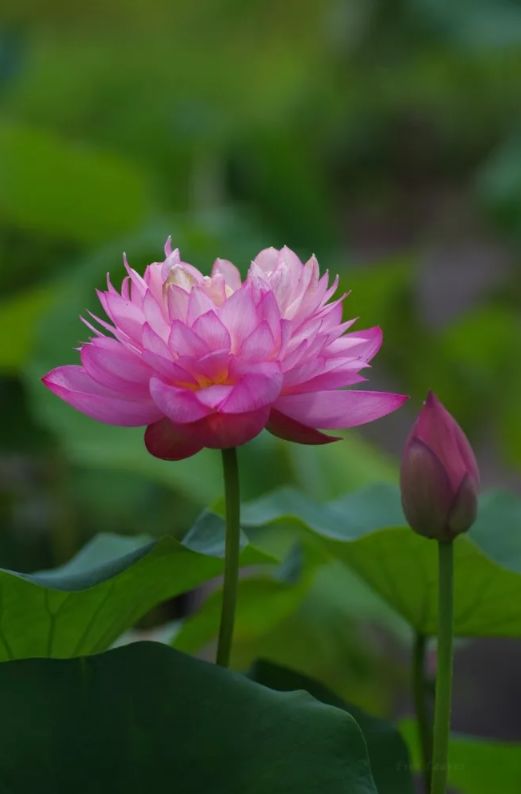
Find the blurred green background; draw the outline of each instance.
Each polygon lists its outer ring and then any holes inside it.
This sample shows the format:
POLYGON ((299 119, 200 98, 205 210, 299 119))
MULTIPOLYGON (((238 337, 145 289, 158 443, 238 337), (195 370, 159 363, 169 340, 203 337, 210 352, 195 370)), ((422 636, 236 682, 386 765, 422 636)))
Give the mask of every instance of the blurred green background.
MULTIPOLYGON (((343 285, 353 291, 346 304, 348 316, 361 316, 359 327, 382 324, 386 339, 371 376, 371 386, 409 392, 413 398, 405 410, 333 446, 315 449, 286 444, 265 434, 242 450, 244 498, 292 483, 321 500, 375 480, 395 481, 398 456, 406 431, 428 388, 433 388, 463 424, 476 448, 486 484, 518 487, 521 462, 521 342, 519 257, 521 235, 521 6, 507 0, 286 0, 220 0, 112 0, 85 4, 6 0, 0 12, 0 364, 2 405, 0 471, 1 565, 25 571, 61 563, 97 531, 183 533, 201 508, 221 494, 219 455, 211 451, 174 465, 149 458, 139 431, 101 426, 77 413, 46 392, 38 379, 53 366, 77 360, 76 347, 87 335, 77 315, 97 305, 94 289, 103 285, 107 270, 118 280, 123 249, 136 269, 162 257, 163 242, 170 233, 186 259, 206 270, 218 255, 245 267, 261 247, 288 244, 305 258, 315 251, 323 268, 341 274, 343 285)), ((368 686, 373 669, 360 649, 353 663, 368 686)))

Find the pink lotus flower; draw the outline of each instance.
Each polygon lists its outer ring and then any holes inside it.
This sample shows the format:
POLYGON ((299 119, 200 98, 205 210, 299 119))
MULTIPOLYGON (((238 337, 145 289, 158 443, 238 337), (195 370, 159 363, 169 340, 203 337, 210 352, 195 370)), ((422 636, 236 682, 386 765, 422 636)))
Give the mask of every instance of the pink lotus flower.
POLYGON ((434 394, 430 392, 406 442, 401 469, 401 487, 403 508, 410 526, 417 532, 425 536, 447 541, 470 528, 476 517, 480 476, 474 453, 462 429, 434 394))
POLYGON ((337 280, 329 287, 327 273, 321 277, 314 256, 304 265, 290 249, 266 249, 256 257, 244 282, 234 264, 218 258, 209 277, 181 259, 178 249, 173 251, 167 241, 164 262, 150 264, 142 277, 125 262, 127 273, 119 293, 107 278, 108 289, 97 294, 110 323, 92 315, 99 328, 84 320, 94 336, 80 348, 81 364, 58 367, 42 378, 47 387, 78 410, 104 423, 129 426, 147 426, 144 443, 152 454, 163 459, 183 459, 205 447, 224 448, 243 444, 266 428, 284 439, 313 444, 337 440, 316 429, 345 428, 369 422, 396 410, 406 399, 404 395, 344 389, 365 380, 360 374, 381 346, 382 334, 379 328, 345 334, 354 321, 342 323, 342 298, 329 302, 337 288, 337 280))

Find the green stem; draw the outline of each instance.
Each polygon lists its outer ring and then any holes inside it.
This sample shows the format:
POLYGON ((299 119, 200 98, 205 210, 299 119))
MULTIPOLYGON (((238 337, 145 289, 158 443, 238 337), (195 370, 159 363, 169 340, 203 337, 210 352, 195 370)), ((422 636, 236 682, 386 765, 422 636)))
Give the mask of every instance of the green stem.
POLYGON ((431 794, 446 794, 448 763, 448 752, 450 729, 452 686, 453 602, 453 542, 439 542, 438 543, 439 574, 438 621, 438 652, 436 686, 431 786, 431 794))
POLYGON ((425 793, 428 794, 430 789, 430 781, 432 738, 431 716, 427 696, 427 684, 425 668, 425 658, 427 639, 424 634, 416 633, 413 649, 412 666, 412 684, 416 716, 424 782, 425 793))
POLYGON ((220 623, 216 661, 218 665, 225 667, 229 666, 234 626, 239 568, 240 540, 240 498, 237 456, 235 448, 222 449, 222 454, 225 494, 226 520, 225 557, 223 591, 220 623))

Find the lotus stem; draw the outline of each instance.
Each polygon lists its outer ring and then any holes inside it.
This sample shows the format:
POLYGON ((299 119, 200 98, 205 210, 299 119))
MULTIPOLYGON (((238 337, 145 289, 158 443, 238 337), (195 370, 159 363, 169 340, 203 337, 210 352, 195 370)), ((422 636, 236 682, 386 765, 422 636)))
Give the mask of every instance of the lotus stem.
POLYGON ((234 627, 239 571, 240 539, 240 494, 237 456, 235 448, 222 449, 222 454, 225 496, 226 522, 224 576, 220 625, 218 639, 216 663, 223 667, 229 667, 234 627))
POLYGON ((431 782, 430 794, 446 794, 448 770, 448 756, 450 728, 452 688, 453 646, 453 542, 438 541, 439 588, 438 605, 438 651, 435 706, 431 782))
POLYGON ((417 632, 414 641, 412 655, 412 685, 421 758, 425 793, 429 794, 430 785, 432 742, 432 717, 427 697, 428 689, 428 683, 426 679, 425 660, 427 638, 424 634, 417 632))

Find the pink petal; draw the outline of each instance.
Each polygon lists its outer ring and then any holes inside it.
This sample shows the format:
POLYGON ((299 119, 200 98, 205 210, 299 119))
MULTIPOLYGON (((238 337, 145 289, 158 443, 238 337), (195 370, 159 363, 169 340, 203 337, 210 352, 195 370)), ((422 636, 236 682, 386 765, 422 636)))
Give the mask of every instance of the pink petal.
POLYGON ((128 263, 126 255, 124 253, 123 258, 124 266, 132 283, 131 296, 132 301, 139 305, 147 290, 146 284, 144 280, 128 263))
POLYGON ((193 434, 193 439, 205 447, 219 449, 242 445, 258 435, 266 425, 269 415, 269 406, 259 410, 240 414, 227 415, 220 413, 213 413, 196 423, 184 426, 193 434))
POLYGON ((256 326, 258 322, 255 304, 248 284, 246 284, 230 296, 220 309, 220 318, 222 322, 228 330, 232 339, 232 349, 238 349, 244 340, 249 336, 256 326))
POLYGON ((197 399, 205 406, 214 410, 218 409, 225 399, 232 393, 234 386, 230 385, 213 384, 205 388, 199 389, 196 393, 197 399))
POLYGON ((176 424, 184 424, 194 422, 200 419, 208 414, 209 409, 198 400, 195 392, 185 388, 180 388, 166 383, 158 378, 153 377, 150 382, 150 393, 152 398, 160 411, 176 424))
POLYGON ((117 294, 98 291, 97 294, 105 312, 119 330, 121 330, 131 338, 136 339, 140 338, 142 326, 144 322, 144 317, 142 312, 135 304, 130 301, 125 301, 122 297, 117 294))
POLYGON ((342 355, 359 358, 369 362, 374 357, 381 347, 383 340, 383 333, 381 328, 378 326, 345 335, 331 343, 328 347, 328 353, 335 355, 342 355))
POLYGON ((238 269, 232 263, 225 259, 217 258, 214 263, 212 269, 212 277, 219 274, 222 275, 227 286, 235 291, 241 288, 241 275, 238 269))
POLYGON ((154 404, 151 399, 128 400, 96 383, 85 371, 81 366, 72 365, 55 368, 42 379, 45 386, 79 411, 97 420, 105 423, 123 426, 139 426, 148 424, 161 418, 161 412, 154 404))
POLYGON ((221 411, 229 414, 244 413, 253 411, 273 403, 279 396, 282 384, 282 376, 276 365, 272 367, 265 364, 261 364, 256 367, 255 372, 244 375, 240 381, 235 385, 231 394, 220 407, 221 411))
POLYGON ((148 451, 156 457, 167 460, 180 460, 191 456, 197 453, 203 447, 194 439, 193 434, 186 433, 185 426, 176 426, 167 419, 163 419, 148 426, 145 433, 145 444, 148 451))
POLYGON ((311 444, 315 445, 331 443, 342 439, 324 434, 315 429, 306 426, 272 408, 266 429, 274 435, 283 439, 304 444, 311 444))
POLYGON ((169 336, 170 330, 169 324, 166 319, 163 310, 163 306, 155 298, 148 289, 143 300, 143 312, 146 321, 157 335, 166 342, 169 336))
POLYGON ((195 322, 192 329, 200 338, 204 340, 209 350, 224 350, 229 351, 231 343, 230 336, 226 328, 213 310, 211 310, 199 317, 195 322))
POLYGON ((398 409, 408 398, 404 395, 381 392, 372 392, 357 390, 338 390, 283 396, 279 397, 274 406, 277 410, 295 420, 309 427, 332 428, 346 428, 361 425, 382 417, 398 409))
POLYGON ((426 402, 411 433, 424 442, 439 458, 445 467, 453 487, 457 489, 466 473, 470 473, 477 485, 480 479, 478 465, 473 451, 463 431, 454 418, 433 393, 429 392, 426 402))
MULTIPOLYGON (((211 381, 217 382, 223 378, 227 379, 232 362, 232 358, 228 352, 222 351, 215 351, 191 362, 194 371, 198 377, 201 376, 211 381)), ((184 366, 184 359, 180 361, 184 366)))
POLYGON ((207 346, 203 339, 196 334, 190 327, 179 321, 175 321, 172 323, 170 336, 168 344, 171 351, 178 356, 201 356, 208 352, 207 346))
POLYGON ((181 257, 179 248, 172 249, 170 237, 164 247, 165 259, 161 264, 161 277, 164 282, 167 279, 172 267, 181 263, 181 257))
POLYGON ((201 289, 196 286, 194 286, 191 291, 189 297, 187 315, 187 323, 192 326, 199 317, 212 311, 215 307, 214 303, 208 295, 201 289))
POLYGON ((163 286, 164 280, 162 274, 162 263, 153 263, 148 265, 144 273, 144 280, 148 288, 158 303, 161 302, 163 295, 163 286))
POLYGON ((166 289, 166 294, 169 316, 171 321, 176 320, 180 320, 185 323, 187 319, 189 297, 189 293, 185 290, 174 284, 170 284, 166 289))
POLYGON ((263 360, 272 356, 275 350, 276 344, 273 335, 267 322, 263 321, 256 327, 243 343, 240 349, 240 356, 249 359, 250 361, 263 360))
POLYGON ((138 399, 142 398, 149 399, 149 392, 148 383, 153 371, 142 361, 138 354, 131 352, 116 340, 104 337, 96 339, 82 347, 80 353, 83 366, 88 375, 103 386, 115 391, 124 398, 138 399))
POLYGON ((261 297, 257 305, 257 313, 260 321, 265 321, 269 327, 277 346, 280 347, 282 335, 282 320, 276 299, 272 291, 262 292, 261 297))
POLYGON ((260 251, 254 259, 252 263, 259 268, 262 272, 267 273, 274 271, 278 265, 279 259, 279 250, 273 247, 269 247, 260 251))
MULTIPOLYGON (((346 369, 333 370, 309 379, 308 381, 292 386, 290 390, 291 394, 305 393, 326 390, 333 390, 362 383, 367 381, 366 377, 361 376, 352 370, 346 369)), ((283 392, 286 393, 285 386, 283 392)))
POLYGON ((181 366, 179 359, 174 363, 172 360, 172 355, 167 346, 153 330, 146 324, 143 329, 142 342, 142 358, 155 372, 171 381, 196 385, 196 381, 188 370, 181 366))
POLYGON ((454 499, 454 495, 449 478, 443 464, 433 450, 419 439, 408 440, 402 460, 400 471, 402 503, 407 520, 416 531, 428 537, 439 537, 447 528, 450 509, 454 499))

